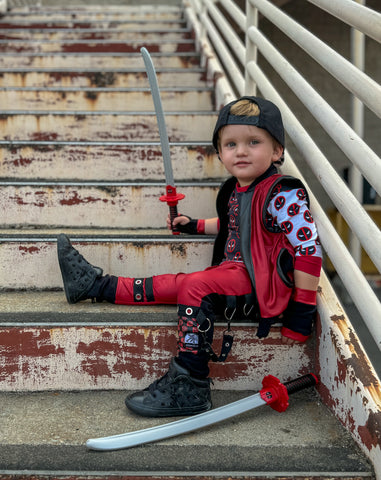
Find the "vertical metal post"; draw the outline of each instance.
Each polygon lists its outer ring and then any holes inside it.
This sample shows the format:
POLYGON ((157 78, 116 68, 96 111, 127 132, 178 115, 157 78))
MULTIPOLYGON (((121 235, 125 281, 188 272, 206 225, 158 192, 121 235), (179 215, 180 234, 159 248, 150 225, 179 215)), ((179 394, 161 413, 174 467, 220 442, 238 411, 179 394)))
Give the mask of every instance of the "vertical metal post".
POLYGON ((246 49, 245 66, 245 95, 256 95, 256 83, 249 74, 247 67, 247 64, 251 61, 257 62, 257 48, 255 44, 251 41, 248 35, 248 31, 249 27, 253 26, 258 27, 258 9, 251 4, 250 0, 246 0, 246 19, 245 42, 246 49))
MULTIPOLYGON (((362 71, 364 70, 365 58, 365 37, 363 33, 353 28, 351 30, 351 58, 354 65, 362 71)), ((352 125, 355 132, 362 138, 364 133, 364 105, 358 98, 352 95, 352 125)), ((352 165, 349 169, 349 185, 350 189, 360 203, 363 203, 363 178, 358 168, 352 165)), ((356 235, 350 232, 349 247, 352 257, 361 268, 361 245, 356 235)), ((360 4, 365 5, 365 0, 353 0, 360 4)))

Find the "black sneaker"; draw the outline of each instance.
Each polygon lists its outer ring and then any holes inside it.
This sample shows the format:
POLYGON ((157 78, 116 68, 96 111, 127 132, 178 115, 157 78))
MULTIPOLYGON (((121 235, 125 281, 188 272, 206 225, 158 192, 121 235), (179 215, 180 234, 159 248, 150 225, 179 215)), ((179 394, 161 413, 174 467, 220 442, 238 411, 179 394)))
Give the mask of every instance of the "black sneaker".
POLYGON ((152 383, 149 387, 139 392, 134 393, 128 396, 125 401, 127 407, 134 412, 140 415, 150 417, 184 416, 198 414, 211 409, 212 405, 211 400, 210 379, 198 379, 191 377, 188 370, 178 364, 175 359, 172 359, 168 372, 161 378, 152 383))
POLYGON ((91 289, 97 277, 102 276, 103 272, 101 268, 93 266, 85 260, 83 256, 72 246, 68 237, 64 234, 60 234, 57 239, 57 246, 58 258, 62 276, 66 298, 69 303, 73 304, 90 297, 86 296, 91 289))

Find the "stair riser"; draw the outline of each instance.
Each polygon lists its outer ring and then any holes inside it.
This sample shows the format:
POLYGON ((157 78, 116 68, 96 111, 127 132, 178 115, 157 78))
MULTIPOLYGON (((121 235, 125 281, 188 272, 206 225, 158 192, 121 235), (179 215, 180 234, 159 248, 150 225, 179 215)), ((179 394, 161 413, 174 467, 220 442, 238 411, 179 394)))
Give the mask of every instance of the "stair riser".
POLYGON ((32 53, 55 53, 60 52, 64 55, 72 52, 89 53, 93 52, 102 53, 139 53, 143 45, 151 53, 165 53, 194 52, 194 44, 190 41, 179 41, 165 42, 149 41, 148 38, 133 42, 122 41, 104 42, 100 42, 96 40, 92 40, 88 42, 69 41, 53 42, 46 42, 42 43, 38 40, 34 42, 7 41, 6 43, 0 43, 0 52, 19 54, 32 53))
MULTIPOLYGON (((118 276, 139 277, 149 277, 153 275, 182 272, 187 273, 207 268, 211 264, 213 246, 210 240, 195 240, 189 239, 184 242, 178 242, 169 240, 163 241, 133 239, 127 240, 113 240, 78 242, 71 237, 73 244, 88 261, 101 267, 106 273, 118 276)), ((3 238, 0 244, 0 291, 5 289, 62 289, 63 285, 58 263, 56 243, 52 241, 8 241, 3 238)))
MULTIPOLYGON (((129 54, 128 60, 124 54, 116 54, 112 55, 103 54, 99 55, 91 54, 68 54, 65 55, 43 54, 27 56, 28 55, 9 55, 3 54, 0 58, 0 68, 14 69, 19 68, 30 68, 49 69, 62 68, 76 70, 80 68, 95 69, 102 68, 106 70, 110 69, 135 68, 141 69, 145 67, 140 54, 129 54)), ((186 54, 181 55, 169 56, 160 55, 156 57, 152 56, 155 68, 190 68, 195 66, 199 66, 200 60, 198 55, 186 54)))
MULTIPOLYGON (((165 202, 160 202, 159 197, 165 193, 164 185, 153 186, 140 184, 128 186, 103 185, 95 187, 65 185, 51 186, 11 186, 2 188, 0 202, 0 224, 5 228, 36 226, 42 226, 81 227, 85 226, 99 228, 162 228, 165 224, 168 208, 165 202)), ((197 218, 208 218, 216 216, 215 203, 217 187, 203 186, 183 186, 178 188, 179 192, 185 194, 185 198, 178 207, 189 216, 197 218)))
MULTIPOLYGON (((44 73, 27 71, 18 73, 6 72, 0 76, 0 87, 6 87, 11 85, 15 87, 101 87, 124 88, 148 88, 149 84, 146 72, 114 72, 109 70, 105 72, 100 71, 86 72, 48 72, 44 73)), ((164 72, 156 71, 159 87, 161 88, 173 86, 180 87, 198 87, 202 88, 206 86, 205 76, 204 73, 188 71, 178 71, 164 72)))
MULTIPOLYGON (((170 30, 162 29, 155 29, 151 31, 147 29, 138 28, 135 30, 116 30, 86 29, 82 30, 76 29, 49 29, 49 31, 34 29, 28 30, 28 38, 33 41, 43 40, 44 41, 63 41, 82 40, 89 41, 106 40, 115 41, 119 40, 127 42, 138 39, 138 41, 158 42, 159 41, 178 41, 192 38, 192 32, 182 28, 170 30)), ((0 40, 25 40, 25 30, 17 30, 12 28, 10 29, 2 29, 0 32, 0 40)))
MULTIPOLYGON (((16 105, 18 110, 72 111, 109 111, 113 112, 122 111, 154 111, 154 106, 151 91, 148 89, 144 91, 98 91, 94 90, 86 91, 69 91, 61 90, 55 91, 43 90, 39 91, 31 90, 0 90, 0 104, 3 110, 13 110, 16 105)), ((177 111, 209 111, 213 109, 213 92, 208 91, 188 91, 176 92, 160 91, 164 112, 177 111)))
MULTIPOLYGON (((122 114, 116 115, 85 112, 76 114, 36 114, 14 115, 7 112, 0 116, 0 126, 3 140, 27 140, 44 141, 48 140, 65 141, 160 141, 155 113, 147 114, 122 114)), ((173 114, 167 113, 165 118, 168 135, 170 142, 183 141, 211 141, 213 131, 216 120, 216 115, 212 114, 197 115, 192 113, 182 114, 173 114)))
POLYGON ((185 27, 185 23, 177 19, 171 20, 153 20, 145 22, 138 19, 127 20, 127 18, 118 20, 106 20, 92 21, 88 18, 81 21, 75 21, 65 20, 59 21, 55 19, 50 21, 41 18, 41 19, 31 23, 27 20, 21 21, 4 21, 0 22, 0 29, 19 29, 21 28, 31 30, 36 29, 40 30, 47 29, 71 29, 75 28, 84 31, 88 29, 106 29, 133 30, 141 29, 150 30, 168 30, 185 27))
POLYGON ((55 12, 49 11, 49 6, 44 6, 44 12, 35 13, 30 12, 27 17, 13 8, 6 17, 12 25, 19 23, 24 24, 26 20, 31 23, 39 23, 44 22, 49 25, 53 22, 65 22, 74 25, 80 22, 96 22, 113 21, 117 23, 122 21, 126 22, 135 21, 144 21, 144 24, 154 21, 180 21, 181 13, 179 9, 167 7, 164 9, 156 4, 155 8, 155 12, 143 5, 138 8, 130 7, 128 12, 123 12, 113 6, 107 6, 107 10, 101 10, 94 4, 94 12, 87 12, 81 11, 81 6, 76 6, 73 12, 55 12))
MULTIPOLYGON (((0 328, 0 391, 81 390, 105 390, 112 389, 133 390, 143 388, 166 372, 171 358, 176 354, 177 334, 176 320, 173 325, 160 327, 154 326, 92 327, 14 328, 0 328)), ((260 390, 262 378, 270 372, 278 378, 287 379, 294 378, 311 370, 312 345, 306 344, 290 347, 281 345, 279 328, 274 328, 267 339, 261 341, 255 338, 255 327, 238 327, 234 327, 235 339, 233 348, 226 363, 211 365, 211 375, 214 381, 213 388, 227 390, 260 390)), ((222 336, 225 326, 218 326, 215 335, 215 349, 220 348, 222 336)))
MULTIPOLYGON (((58 146, 41 145, 34 148, 28 147, 0 148, 0 177, 27 180, 41 179, 50 180, 74 180, 131 181, 145 179, 164 181, 164 169, 161 149, 159 145, 145 146, 78 146, 74 145, 58 146)), ((211 146, 189 147, 177 147, 171 147, 171 156, 174 175, 176 181, 186 180, 219 179, 226 176, 226 172, 211 146)))

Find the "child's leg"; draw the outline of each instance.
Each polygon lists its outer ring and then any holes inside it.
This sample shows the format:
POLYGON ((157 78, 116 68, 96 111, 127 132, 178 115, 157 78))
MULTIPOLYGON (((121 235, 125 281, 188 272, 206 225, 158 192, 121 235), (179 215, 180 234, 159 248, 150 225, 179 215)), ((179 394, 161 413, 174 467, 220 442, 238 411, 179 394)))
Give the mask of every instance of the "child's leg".
POLYGON ((252 290, 251 282, 247 271, 243 263, 226 262, 216 267, 212 267, 201 272, 195 272, 184 277, 178 297, 179 325, 178 357, 181 364, 190 370, 193 375, 200 377, 207 377, 209 372, 208 364, 209 356, 205 350, 205 343, 212 344, 213 338, 213 331, 215 315, 225 308, 227 296, 238 297, 250 294, 252 290))
POLYGON ((209 356, 205 349, 205 343, 212 343, 213 333, 214 316, 219 302, 225 304, 226 296, 238 296, 250 294, 252 288, 249 276, 243 264, 227 262, 220 266, 210 268, 204 271, 178 276, 176 283, 179 318, 179 328, 178 357, 172 360, 169 370, 161 379, 155 381, 146 389, 128 396, 126 400, 127 407, 139 414, 147 416, 165 416, 197 414, 210 409, 211 405, 210 385, 207 377, 209 372, 208 364, 209 356))
POLYGON ((115 303, 128 305, 133 304, 147 305, 154 304, 177 304, 178 292, 185 274, 181 273, 177 274, 166 274, 144 278, 132 278, 118 277, 115 299, 115 303))
POLYGON ((135 304, 176 304, 178 287, 184 274, 172 275, 163 275, 146 278, 129 278, 106 275, 102 276, 103 270, 92 265, 74 248, 66 235, 60 234, 57 241, 58 257, 66 296, 69 303, 75 303, 88 299, 95 299, 100 302, 105 300, 111 303, 130 305, 135 304))

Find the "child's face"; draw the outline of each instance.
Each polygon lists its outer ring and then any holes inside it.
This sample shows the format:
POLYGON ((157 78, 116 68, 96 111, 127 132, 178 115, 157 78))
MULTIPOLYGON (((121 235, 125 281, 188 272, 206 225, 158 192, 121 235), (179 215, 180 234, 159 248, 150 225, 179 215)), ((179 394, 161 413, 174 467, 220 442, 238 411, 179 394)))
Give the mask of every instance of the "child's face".
POLYGON ((221 129, 220 133, 219 152, 220 159, 229 173, 237 178, 240 186, 245 186, 249 185, 266 171, 274 161, 278 161, 283 152, 283 148, 273 140, 272 137, 266 130, 250 125, 227 125, 221 129))

